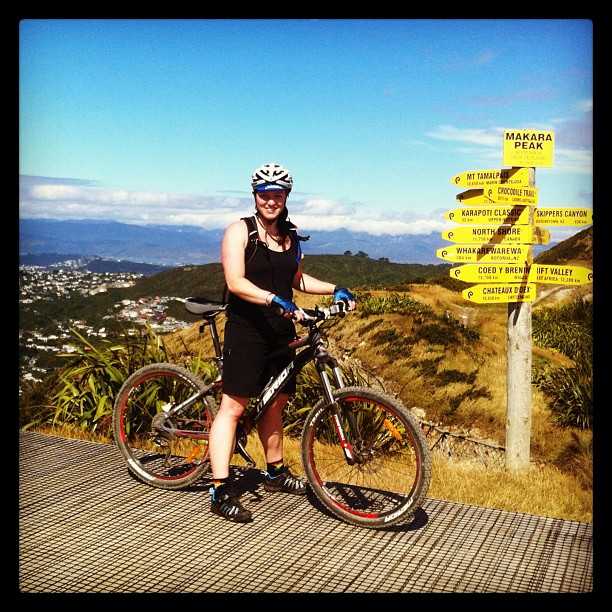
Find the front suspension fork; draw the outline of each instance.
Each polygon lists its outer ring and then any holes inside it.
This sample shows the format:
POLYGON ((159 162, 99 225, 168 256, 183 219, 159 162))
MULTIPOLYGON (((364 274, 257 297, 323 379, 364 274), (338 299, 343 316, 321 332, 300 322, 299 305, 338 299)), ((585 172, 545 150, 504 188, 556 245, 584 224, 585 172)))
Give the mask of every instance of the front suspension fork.
MULTIPOLYGON (((347 438, 342 422, 343 411, 338 403, 333 396, 333 391, 328 374, 323 364, 317 366, 323 387, 325 396, 332 411, 332 417, 338 438, 346 460, 349 465, 353 465, 358 462, 355 452, 351 443, 347 438)), ((341 389, 345 387, 341 371, 335 360, 330 360, 335 381, 337 388, 341 389)), ((353 416, 351 412, 346 410, 346 415, 349 422, 349 426, 352 432, 356 432, 353 416)))

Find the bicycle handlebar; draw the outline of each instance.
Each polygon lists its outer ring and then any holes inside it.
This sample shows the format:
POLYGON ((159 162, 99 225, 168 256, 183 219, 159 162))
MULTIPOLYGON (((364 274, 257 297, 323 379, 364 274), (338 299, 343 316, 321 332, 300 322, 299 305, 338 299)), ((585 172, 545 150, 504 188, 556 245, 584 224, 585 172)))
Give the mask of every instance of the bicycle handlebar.
POLYGON ((326 308, 317 306, 313 309, 300 308, 301 312, 305 315, 304 319, 298 322, 306 326, 314 322, 325 320, 337 316, 344 317, 348 309, 347 305, 343 302, 337 302, 326 308))

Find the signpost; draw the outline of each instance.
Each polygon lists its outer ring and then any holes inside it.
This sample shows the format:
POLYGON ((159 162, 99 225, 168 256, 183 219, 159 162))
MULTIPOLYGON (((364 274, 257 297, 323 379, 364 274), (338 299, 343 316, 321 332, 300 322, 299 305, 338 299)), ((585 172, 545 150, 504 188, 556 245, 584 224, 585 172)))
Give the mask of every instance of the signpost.
POLYGON ((505 244, 547 244, 550 240, 550 232, 543 228, 526 225, 503 225, 499 226, 483 225, 469 227, 460 227, 443 231, 441 235, 445 240, 457 243, 477 243, 488 242, 494 244, 504 243, 505 244))
POLYGON ((538 192, 536 188, 528 187, 522 187, 502 185, 490 186, 484 189, 485 195, 491 202, 501 203, 524 204, 537 204, 538 200, 538 192))
POLYGON ((475 170, 462 173, 456 175, 451 178, 451 183, 457 187, 480 188, 490 185, 504 184, 508 185, 529 186, 529 168, 506 168, 504 169, 493 169, 475 170))
POLYGON ((521 282, 568 285, 579 285, 591 283, 594 275, 590 269, 579 266, 533 264, 493 263, 469 263, 461 266, 451 268, 449 272, 450 277, 467 282, 477 282, 512 283, 521 282))
POLYGON ((479 189, 470 189, 461 193, 456 196, 457 200, 462 204, 470 206, 475 205, 497 203, 528 204, 536 204, 538 200, 538 194, 537 189, 528 187, 500 185, 492 185, 479 189))
POLYGON ((531 302, 535 299, 536 291, 536 285, 532 283, 513 283, 511 284, 490 284, 476 285, 462 291, 462 295, 467 300, 482 304, 491 303, 500 303, 511 302, 515 303, 522 302, 531 302))
MULTIPOLYGON (((503 165, 532 168, 539 167, 552 167, 554 155, 554 132, 550 131, 534 130, 504 130, 503 143, 503 165)), ((535 174, 532 182, 535 184, 535 174)))
POLYGON ((481 244, 479 245, 454 245, 440 248, 436 252, 436 256, 447 261, 456 262, 506 263, 523 263, 527 261, 529 256, 529 245, 505 245, 481 244))
MULTIPOLYGON (((525 225, 529 224, 529 211, 526 204, 497 204, 484 201, 490 199, 484 193, 480 196, 474 196, 462 202, 475 204, 476 197, 480 200, 479 205, 455 208, 445 212, 444 216, 447 220, 464 224, 482 223, 499 225, 504 224, 525 225)), ((535 225, 572 226, 584 226, 592 224, 593 215, 591 209, 585 208, 553 207, 549 208, 535 208, 535 225)))
POLYGON ((506 432, 506 469, 516 472, 528 467, 530 454, 532 338, 531 305, 536 296, 537 283, 569 285, 579 285, 593 282, 592 270, 579 266, 534 264, 532 252, 532 244, 548 244, 551 234, 543 225, 578 226, 592 224, 592 210, 584 208, 536 208, 538 193, 535 183, 535 167, 552 167, 554 158, 554 132, 539 130, 505 130, 503 137, 503 164, 511 168, 467 171, 450 178, 453 185, 467 189, 455 197, 464 206, 444 212, 445 219, 464 225, 443 232, 442 237, 450 242, 461 243, 439 249, 435 253, 440 259, 465 264, 451 268, 450 277, 469 283, 480 283, 463 290, 462 295, 466 300, 479 304, 507 303, 507 409, 506 432))
POLYGON ((444 216, 447 220, 463 224, 478 224, 476 223, 501 225, 505 224, 522 225, 527 225, 529 222, 529 211, 527 206, 523 205, 508 206, 500 205, 491 205, 489 206, 478 206, 452 209, 444 213, 444 216))
POLYGON ((584 226, 592 224, 592 210, 585 208, 576 208, 557 207, 553 208, 538 208, 535 212, 535 225, 575 226, 584 226))

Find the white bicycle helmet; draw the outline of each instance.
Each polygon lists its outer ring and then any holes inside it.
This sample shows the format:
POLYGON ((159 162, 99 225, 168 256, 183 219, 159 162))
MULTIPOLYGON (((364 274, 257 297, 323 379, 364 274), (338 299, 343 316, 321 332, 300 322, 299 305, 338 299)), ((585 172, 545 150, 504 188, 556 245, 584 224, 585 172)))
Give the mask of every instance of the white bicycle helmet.
POLYGON ((291 191, 293 184, 293 180, 287 169, 276 163, 266 163, 255 170, 252 175, 251 184, 254 191, 282 190, 291 191))

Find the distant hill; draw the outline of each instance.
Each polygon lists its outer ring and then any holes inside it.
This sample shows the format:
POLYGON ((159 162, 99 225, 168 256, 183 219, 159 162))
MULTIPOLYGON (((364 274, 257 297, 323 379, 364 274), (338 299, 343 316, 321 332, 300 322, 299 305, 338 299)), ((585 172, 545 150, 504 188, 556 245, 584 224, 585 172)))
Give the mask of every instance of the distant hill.
POLYGON ((45 267, 61 263, 69 260, 76 261, 80 259, 80 255, 72 253, 61 254, 57 253, 20 253, 19 258, 19 264, 27 266, 36 266, 45 267))
MULTIPOLYGON (((168 226, 154 225, 140 226, 109 221, 74 220, 66 221, 43 219, 20 219, 20 254, 63 253, 126 260, 176 267, 186 265, 220 262, 220 245, 223 229, 210 229, 193 226, 168 226)), ((302 245, 306 255, 336 254, 340 255, 347 251, 354 253, 364 252, 374 259, 384 257, 394 262, 407 263, 435 264, 440 262, 435 255, 436 249, 448 243, 441 238, 439 231, 424 235, 378 236, 362 232, 352 232, 345 229, 331 231, 301 231, 302 234, 310 235, 310 239, 302 245)))
POLYGON ((118 261, 100 258, 94 258, 86 265, 86 269, 91 272, 110 273, 118 273, 123 272, 141 274, 145 276, 149 276, 157 274, 168 269, 168 266, 157 265, 123 260, 118 261))
MULTIPOLYGON (((423 282, 448 277, 449 264, 400 264, 372 259, 368 257, 353 255, 312 255, 304 258, 304 271, 317 278, 341 286, 372 289, 379 287, 391 287, 417 281, 423 282)), ((143 297, 147 295, 162 295, 182 297, 195 296, 203 296, 215 299, 221 299, 224 285, 224 280, 221 263, 187 266, 165 271, 137 282, 135 286, 126 290, 130 298, 143 297)))
POLYGON ((585 229, 541 253, 535 258, 535 262, 543 264, 553 264, 582 263, 591 265, 593 260, 593 231, 592 226, 585 229))
POLYGON ((168 266, 177 266, 192 263, 205 263, 219 261, 219 247, 223 230, 208 230, 203 228, 190 226, 140 226, 109 221, 73 220, 64 221, 44 219, 20 219, 19 227, 20 231, 19 240, 20 253, 38 254, 43 253, 75 253, 79 256, 95 256, 168 266))
POLYGON ((74 254, 66 254, 50 253, 32 254, 26 253, 19 256, 20 265, 45 267, 66 265, 74 269, 100 273, 121 273, 119 272, 142 274, 146 276, 150 276, 167 269, 167 266, 156 265, 125 260, 118 260, 106 259, 95 256, 81 256, 74 254))

